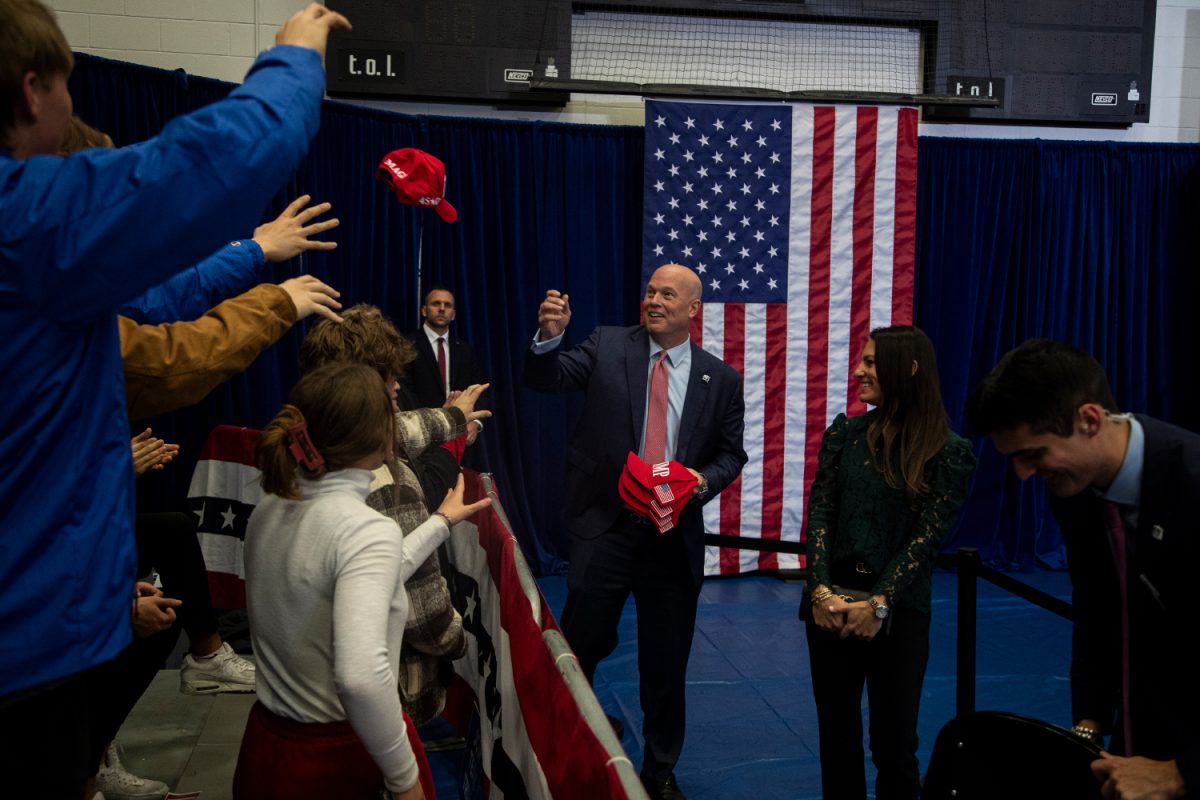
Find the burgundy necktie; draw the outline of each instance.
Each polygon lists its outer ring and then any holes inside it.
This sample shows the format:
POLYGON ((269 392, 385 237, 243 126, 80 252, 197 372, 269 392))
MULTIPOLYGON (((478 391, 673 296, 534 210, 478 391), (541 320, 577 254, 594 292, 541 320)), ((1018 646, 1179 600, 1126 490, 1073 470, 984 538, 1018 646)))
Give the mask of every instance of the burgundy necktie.
POLYGON ((448 380, 446 356, 443 337, 438 337, 437 342, 437 356, 439 377, 441 381, 443 395, 448 395, 448 380))
POLYGON ((649 401, 647 411, 646 428, 643 452, 643 457, 646 462, 653 465, 665 461, 666 447, 666 430, 668 399, 668 377, 665 359, 666 350, 659 352, 658 360, 652 367, 649 384, 649 401))
POLYGON ((1133 755, 1130 698, 1131 681, 1130 672, 1130 633, 1126 531, 1119 507, 1116 503, 1105 501, 1105 522, 1114 556, 1119 586, 1121 609, 1121 635, 1122 717, 1125 755, 1133 755))

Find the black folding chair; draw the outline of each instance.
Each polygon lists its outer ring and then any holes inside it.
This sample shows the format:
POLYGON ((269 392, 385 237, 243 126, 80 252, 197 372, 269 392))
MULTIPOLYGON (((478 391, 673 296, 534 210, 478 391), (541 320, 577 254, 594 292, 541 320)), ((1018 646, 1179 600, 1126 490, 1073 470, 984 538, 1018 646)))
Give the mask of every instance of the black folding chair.
POLYGON ((1090 769, 1090 763, 1099 757, 1100 749, 1068 731, 1038 720, 1007 712, 985 711, 965 715, 949 721, 938 735, 926 774, 922 796, 926 800, 984 800, 1049 798, 1072 800, 1100 800, 1100 786, 1090 769))

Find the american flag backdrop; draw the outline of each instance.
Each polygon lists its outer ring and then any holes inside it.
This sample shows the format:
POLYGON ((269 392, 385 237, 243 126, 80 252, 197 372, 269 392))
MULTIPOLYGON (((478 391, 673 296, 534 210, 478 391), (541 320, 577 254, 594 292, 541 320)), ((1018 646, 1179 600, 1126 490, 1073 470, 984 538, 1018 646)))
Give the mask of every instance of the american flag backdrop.
MULTIPOLYGON (((709 533, 799 542, 804 525, 806 491, 814 476, 822 433, 838 412, 864 413, 851 375, 871 328, 911 322, 914 268, 917 114, 914 108, 647 101, 643 241, 643 277, 664 263, 678 262, 696 269, 704 283, 703 308, 692 334, 698 343, 740 371, 745 378, 745 448, 750 458, 740 478, 705 507, 705 527, 709 533)), ((803 566, 796 555, 708 547, 706 574, 724 574, 803 566)))

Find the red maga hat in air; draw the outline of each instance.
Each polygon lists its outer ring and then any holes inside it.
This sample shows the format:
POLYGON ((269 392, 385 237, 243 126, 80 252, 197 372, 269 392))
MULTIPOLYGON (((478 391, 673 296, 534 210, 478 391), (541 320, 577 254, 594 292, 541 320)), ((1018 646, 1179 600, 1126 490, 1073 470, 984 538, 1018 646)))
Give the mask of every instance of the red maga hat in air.
POLYGON ((444 197, 446 185, 445 167, 442 161, 423 151, 413 148, 403 148, 392 151, 382 159, 377 170, 377 179, 389 187, 399 202, 434 209, 440 218, 449 224, 455 222, 458 217, 457 211, 444 197))

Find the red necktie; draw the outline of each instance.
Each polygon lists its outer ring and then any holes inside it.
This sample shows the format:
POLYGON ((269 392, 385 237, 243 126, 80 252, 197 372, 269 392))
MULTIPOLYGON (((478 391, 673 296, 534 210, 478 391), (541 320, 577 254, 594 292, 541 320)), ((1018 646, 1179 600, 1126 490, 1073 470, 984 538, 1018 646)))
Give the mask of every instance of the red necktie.
POLYGON ((646 462, 653 465, 665 461, 666 445, 666 430, 668 399, 668 377, 665 359, 667 351, 663 350, 659 354, 658 360, 652 367, 649 384, 649 401, 647 411, 646 428, 643 452, 643 457, 646 462))
POLYGON ((446 356, 443 337, 438 337, 437 342, 437 352, 438 370, 442 388, 443 395, 448 395, 448 380, 446 356))
POLYGON ((1105 522, 1114 556, 1120 593, 1122 642, 1121 651, 1122 701, 1122 715, 1125 755, 1132 755, 1132 732, 1130 709, 1130 690, 1131 686, 1130 665, 1130 632, 1126 535, 1126 529, 1117 504, 1112 502, 1105 502, 1105 522))

